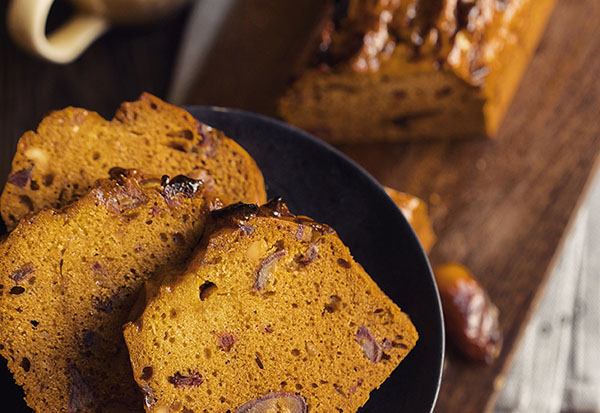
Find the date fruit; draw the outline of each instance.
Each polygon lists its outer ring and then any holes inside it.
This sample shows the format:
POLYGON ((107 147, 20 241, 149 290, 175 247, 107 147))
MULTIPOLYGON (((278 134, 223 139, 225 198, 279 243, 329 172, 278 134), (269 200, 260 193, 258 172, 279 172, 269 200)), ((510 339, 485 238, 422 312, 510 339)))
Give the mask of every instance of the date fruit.
POLYGON ((449 337, 462 353, 468 358, 475 361, 483 361, 489 364, 499 355, 502 345, 502 334, 499 327, 498 317, 499 313, 498 309, 491 301, 490 297, 476 280, 467 268, 457 263, 448 263, 436 267, 434 272, 441 298, 444 313, 446 329, 449 337))

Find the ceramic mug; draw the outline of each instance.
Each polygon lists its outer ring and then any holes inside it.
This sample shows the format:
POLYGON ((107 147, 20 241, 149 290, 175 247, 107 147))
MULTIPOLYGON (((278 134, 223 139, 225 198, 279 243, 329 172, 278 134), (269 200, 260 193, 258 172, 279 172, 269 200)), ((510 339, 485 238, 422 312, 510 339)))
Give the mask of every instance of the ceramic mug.
POLYGON ((76 58, 95 40, 100 36, 113 24, 121 25, 145 23, 160 19, 173 13, 189 0, 70 0, 75 6, 77 11, 73 17, 46 37, 45 31, 46 21, 54 0, 11 0, 7 16, 7 25, 12 37, 20 46, 36 55, 57 63, 68 63, 76 58))

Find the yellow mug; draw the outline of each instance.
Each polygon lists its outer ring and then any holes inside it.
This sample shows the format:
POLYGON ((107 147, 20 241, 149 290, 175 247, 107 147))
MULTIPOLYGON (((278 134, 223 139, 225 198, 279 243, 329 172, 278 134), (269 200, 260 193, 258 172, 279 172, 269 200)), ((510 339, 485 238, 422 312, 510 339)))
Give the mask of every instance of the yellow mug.
POLYGON ((75 6, 77 11, 72 18, 46 37, 45 30, 47 18, 51 7, 54 0, 12 0, 9 6, 7 17, 7 26, 11 35, 15 42, 25 49, 34 54, 56 63, 69 63, 78 57, 89 45, 106 31, 113 24, 135 24, 151 22, 174 13, 189 0, 70 0, 75 6))

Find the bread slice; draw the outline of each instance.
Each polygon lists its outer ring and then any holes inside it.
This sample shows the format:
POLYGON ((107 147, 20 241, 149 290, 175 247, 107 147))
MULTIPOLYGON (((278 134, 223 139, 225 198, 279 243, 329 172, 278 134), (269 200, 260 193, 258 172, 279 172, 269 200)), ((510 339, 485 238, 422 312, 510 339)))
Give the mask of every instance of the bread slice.
POLYGON ((143 283, 156 270, 167 264, 175 265, 187 258, 200 237, 208 210, 213 204, 210 198, 204 197, 202 182, 180 176, 170 179, 144 178, 140 172, 113 169, 111 179, 100 180, 80 199, 62 210, 46 209, 21 221, 0 246, 0 354, 7 359, 9 368, 18 384, 24 387, 27 404, 37 412, 128 412, 143 411, 141 395, 133 380, 121 329, 143 283))
POLYGON ((1 215, 10 231, 26 214, 50 207, 60 207, 83 195, 97 179, 106 177, 107 171, 114 166, 143 170, 148 175, 184 175, 205 181, 207 190, 218 193, 225 204, 241 201, 253 203, 265 202, 266 196, 262 175, 255 162, 245 150, 221 132, 195 119, 183 109, 171 105, 145 92, 136 102, 123 103, 110 122, 96 113, 84 109, 71 107, 51 113, 42 120, 36 131, 26 132, 19 141, 8 180, 0 198, 1 215))
POLYGON ((319 45, 310 45, 314 59, 308 67, 301 71, 279 102, 279 112, 286 121, 309 131, 332 143, 338 143, 439 139, 462 139, 495 135, 526 67, 538 43, 556 0, 461 1, 451 0, 400 1, 396 0, 351 0, 337 3, 336 13, 323 28, 319 45))
POLYGON ((124 334, 129 351, 135 379, 145 395, 147 411, 243 412, 268 411, 313 412, 354 412, 368 400, 370 392, 381 385, 417 342, 417 332, 409 319, 379 288, 352 256, 332 229, 307 218, 293 216, 281 201, 275 200, 262 207, 238 204, 212 213, 206 232, 194 257, 184 270, 171 272, 149 283, 139 308, 144 310, 134 321, 125 325, 124 334))

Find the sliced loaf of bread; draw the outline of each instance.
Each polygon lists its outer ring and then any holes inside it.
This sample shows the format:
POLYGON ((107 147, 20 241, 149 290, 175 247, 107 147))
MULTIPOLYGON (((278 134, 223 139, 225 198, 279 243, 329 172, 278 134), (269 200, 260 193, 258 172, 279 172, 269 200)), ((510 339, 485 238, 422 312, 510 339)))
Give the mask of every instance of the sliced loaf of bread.
POLYGON ((97 179, 106 177, 107 171, 114 166, 139 169, 150 175, 184 175, 205 181, 206 190, 218 193, 225 204, 236 202, 263 203, 266 199, 263 177, 255 162, 245 150, 221 132, 195 119, 185 110, 169 104, 145 92, 137 101, 123 103, 111 121, 107 121, 95 112, 72 107, 50 113, 41 122, 36 131, 28 131, 19 140, 10 175, 0 198, 0 211, 8 229, 12 229, 26 214, 50 207, 60 207, 83 195, 97 179))
POLYGON ((146 178, 134 170, 112 169, 112 179, 100 180, 80 199, 62 210, 47 209, 23 219, 0 246, 0 354, 5 357, 17 383, 25 389, 27 405, 39 412, 128 412, 143 411, 141 395, 133 379, 121 328, 127 317, 142 285, 154 271, 166 265, 177 265, 188 257, 201 235, 208 210, 213 204, 210 198, 204 197, 202 183, 182 176, 169 179, 146 178))

